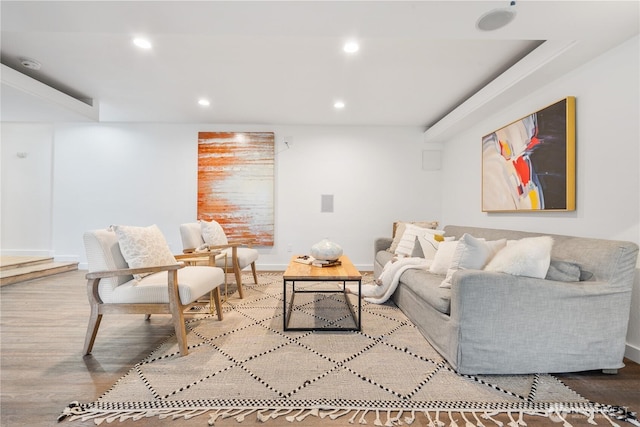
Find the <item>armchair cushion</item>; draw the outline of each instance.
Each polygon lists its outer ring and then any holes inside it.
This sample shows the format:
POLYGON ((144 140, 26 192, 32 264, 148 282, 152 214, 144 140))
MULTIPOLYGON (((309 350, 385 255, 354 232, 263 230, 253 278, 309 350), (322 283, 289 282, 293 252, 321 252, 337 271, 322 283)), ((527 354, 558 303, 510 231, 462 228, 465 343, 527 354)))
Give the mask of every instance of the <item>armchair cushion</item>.
MULTIPOLYGON (((107 300, 102 299, 106 303, 169 303, 169 294, 167 286, 167 272, 164 271, 148 275, 138 281, 131 280, 117 287, 112 291, 107 300)), ((178 289, 180 301, 183 305, 189 304, 204 295, 224 281, 224 272, 219 268, 204 266, 188 266, 178 270, 178 289)))
MULTIPOLYGON (((252 248, 242 247, 237 247, 237 254, 238 264, 240 267, 242 269, 254 262, 258 259, 259 255, 258 250, 252 248)), ((230 262, 232 257, 232 248, 227 248, 221 251, 227 254, 228 266, 231 266, 230 262)), ((224 267, 224 259, 217 259, 216 266, 220 267, 224 267)))
MULTIPOLYGON (((126 226, 118 225, 112 226, 116 234, 122 255, 130 268, 138 268, 176 264, 176 261, 160 229, 155 224, 147 227, 126 226)), ((150 273, 145 274, 135 274, 134 278, 139 281, 150 273)))

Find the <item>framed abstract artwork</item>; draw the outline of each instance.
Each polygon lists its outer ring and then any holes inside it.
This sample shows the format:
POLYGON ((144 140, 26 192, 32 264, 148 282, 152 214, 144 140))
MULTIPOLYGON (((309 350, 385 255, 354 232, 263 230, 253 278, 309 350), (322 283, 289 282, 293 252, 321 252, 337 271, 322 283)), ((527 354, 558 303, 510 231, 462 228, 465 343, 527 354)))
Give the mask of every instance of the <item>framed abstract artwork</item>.
POLYGON ((482 211, 487 212, 540 211, 575 211, 575 97, 567 97, 557 102, 505 126, 487 135, 482 138, 482 211))
POLYGON ((255 246, 274 246, 274 156, 275 140, 273 132, 198 132, 198 183, 197 216, 199 220, 215 220, 222 226, 229 241, 249 241, 255 246))

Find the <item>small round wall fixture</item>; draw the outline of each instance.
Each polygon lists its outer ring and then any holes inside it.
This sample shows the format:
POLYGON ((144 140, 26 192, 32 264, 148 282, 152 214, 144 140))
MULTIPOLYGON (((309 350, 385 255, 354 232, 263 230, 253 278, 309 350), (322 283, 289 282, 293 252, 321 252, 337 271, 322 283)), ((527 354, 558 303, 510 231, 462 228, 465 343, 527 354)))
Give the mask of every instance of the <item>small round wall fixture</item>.
POLYGON ((24 57, 19 57, 21 58, 18 58, 22 66, 29 69, 34 70, 40 70, 41 66, 41 63, 33 59, 24 57))
POLYGON ((493 31, 502 28, 510 23, 515 18, 516 14, 515 1, 511 1, 508 7, 494 9, 482 15, 476 23, 477 28, 483 31, 493 31))

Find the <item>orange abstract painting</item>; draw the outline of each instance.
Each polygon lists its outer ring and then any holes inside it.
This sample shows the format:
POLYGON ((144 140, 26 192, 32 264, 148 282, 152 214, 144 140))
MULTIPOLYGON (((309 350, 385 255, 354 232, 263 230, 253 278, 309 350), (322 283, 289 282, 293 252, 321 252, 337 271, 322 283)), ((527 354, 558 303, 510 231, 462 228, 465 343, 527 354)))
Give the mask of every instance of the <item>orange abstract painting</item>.
POLYGON ((274 246, 274 132, 198 132, 198 220, 214 220, 220 223, 230 241, 244 241, 251 242, 256 246, 274 246))

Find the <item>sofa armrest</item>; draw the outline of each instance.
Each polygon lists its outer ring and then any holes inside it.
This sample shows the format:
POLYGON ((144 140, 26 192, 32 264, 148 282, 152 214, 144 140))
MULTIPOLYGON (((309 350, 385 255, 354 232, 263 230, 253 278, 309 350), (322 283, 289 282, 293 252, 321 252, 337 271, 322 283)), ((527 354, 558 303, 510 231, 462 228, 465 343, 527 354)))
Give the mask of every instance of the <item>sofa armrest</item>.
POLYGON ((374 240, 374 256, 380 251, 389 249, 393 240, 392 238, 384 237, 379 237, 374 240))
POLYGON ((539 349, 536 358, 544 354, 544 366, 566 366, 572 353, 593 356, 592 369, 622 367, 631 300, 631 289, 624 289, 606 282, 561 282, 475 270, 462 270, 455 273, 452 280, 451 297, 451 321, 459 325, 459 346, 458 351, 462 354, 470 349, 484 349, 490 343, 500 342, 504 351, 520 355, 520 359, 529 357, 524 349, 539 349))

